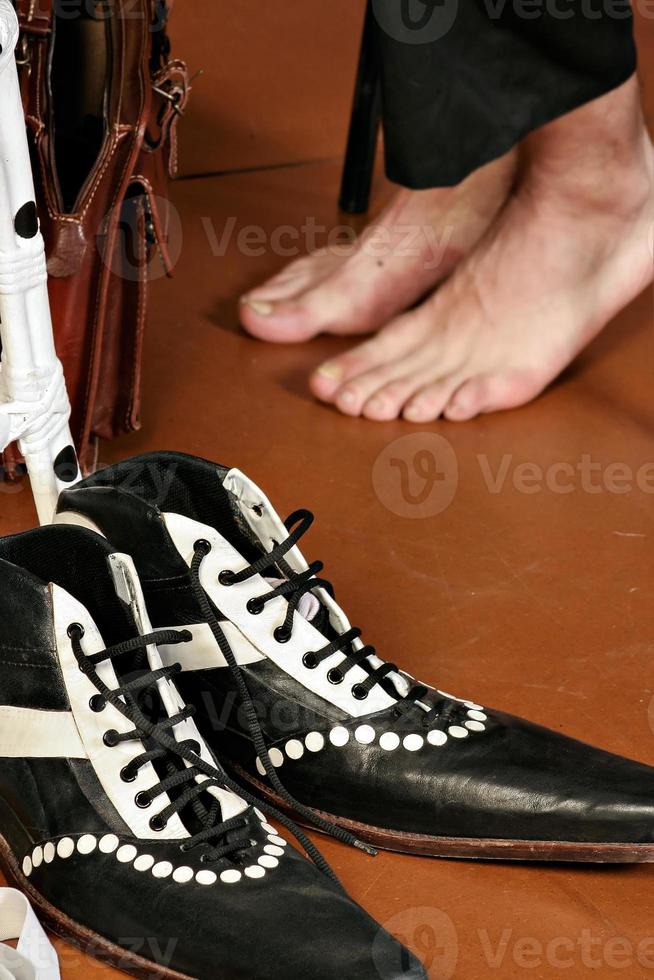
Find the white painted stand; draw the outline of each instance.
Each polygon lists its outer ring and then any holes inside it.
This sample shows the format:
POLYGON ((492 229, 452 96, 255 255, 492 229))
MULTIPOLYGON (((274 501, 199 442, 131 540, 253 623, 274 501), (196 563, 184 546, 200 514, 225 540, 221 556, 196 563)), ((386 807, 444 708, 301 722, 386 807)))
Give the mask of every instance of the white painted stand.
POLYGON ((55 351, 47 287, 47 276, 44 243, 36 220, 35 194, 14 53, 18 38, 18 24, 15 12, 9 0, 0 0, 0 331, 2 345, 0 372, 0 450, 16 440, 25 459, 40 523, 52 521, 59 491, 79 477, 69 426, 70 408, 61 366, 55 351))

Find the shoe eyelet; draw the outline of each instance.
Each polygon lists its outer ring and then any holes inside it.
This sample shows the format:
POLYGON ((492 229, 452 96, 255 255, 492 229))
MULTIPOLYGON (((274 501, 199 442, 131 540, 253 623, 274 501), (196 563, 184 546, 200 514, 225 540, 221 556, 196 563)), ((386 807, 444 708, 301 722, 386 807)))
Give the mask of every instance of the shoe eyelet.
POLYGON ((343 682, 344 676, 338 668, 333 668, 328 671, 327 676, 328 681, 335 686, 343 682))
POLYGON ((287 629, 283 626, 279 626, 274 630, 273 634, 274 638, 277 642, 282 644, 288 642, 291 638, 292 634, 291 630, 287 629))
POLYGON ((302 661, 303 665, 308 669, 312 670, 318 667, 319 663, 315 652, 308 652, 303 655, 302 661))
POLYGON ((147 809, 152 803, 152 799, 149 794, 145 791, 141 791, 135 795, 134 801, 137 807, 141 809, 147 809))
POLYGON ((67 634, 70 639, 74 639, 75 638, 80 639, 84 637, 85 633, 85 628, 81 624, 77 623, 73 623, 68 626, 67 630, 67 634))
POLYGON ((89 706, 92 711, 98 713, 104 710, 106 706, 107 702, 103 696, 99 694, 94 694, 91 698, 89 702, 89 706))
POLYGON ((115 747, 119 742, 119 733, 114 729, 110 729, 104 733, 103 738, 104 744, 108 747, 115 747))
POLYGON ((137 778, 137 774, 130 769, 127 764, 120 772, 120 777, 122 781, 126 783, 130 783, 134 782, 137 778))
POLYGON ((204 539, 197 539, 194 544, 194 551, 204 551, 208 554, 212 549, 212 545, 208 540, 204 539))
POLYGON ((230 586, 234 584, 234 571, 227 569, 220 571, 218 579, 220 584, 226 587, 230 586))
POLYGON ((361 684, 355 684, 352 688, 352 694, 355 699, 360 700, 364 700, 368 697, 369 691, 361 684))
POLYGON ((161 815, 156 814, 149 820, 149 825, 152 830, 156 832, 161 832, 166 828, 167 822, 162 819, 161 815))
POLYGON ((262 602, 257 598, 251 598, 246 605, 247 611, 252 615, 258 615, 263 612, 264 606, 262 602))

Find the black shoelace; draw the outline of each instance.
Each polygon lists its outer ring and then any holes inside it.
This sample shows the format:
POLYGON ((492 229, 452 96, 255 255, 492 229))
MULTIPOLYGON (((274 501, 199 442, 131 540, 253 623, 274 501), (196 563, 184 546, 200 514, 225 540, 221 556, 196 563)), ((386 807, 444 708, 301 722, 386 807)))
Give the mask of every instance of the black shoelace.
MULTIPOLYGON (((324 819, 294 798, 283 785, 271 760, 254 704, 231 647, 221 627, 213 607, 200 581, 200 569, 202 562, 212 549, 210 542, 201 539, 195 543, 191 571, 192 588, 202 614, 210 627, 234 679, 245 711, 250 734, 259 758, 273 787, 282 801, 302 816, 309 824, 340 841, 364 851, 373 856, 377 855, 377 850, 340 827, 324 819)), ((253 575, 262 568, 271 566, 271 555, 266 555, 251 566, 253 575)), ((302 585, 302 590, 295 602, 295 607, 306 590, 302 585)), ((280 594, 276 588, 270 596, 280 594)), ((315 587, 317 580, 313 579, 311 587, 315 587)), ((238 581, 235 575, 232 582, 238 581)), ((292 544, 283 553, 289 550, 292 544)))
POLYGON ((162 831, 171 817, 190 805, 203 827, 179 845, 183 852, 202 844, 209 844, 200 859, 203 863, 220 860, 255 846, 248 834, 248 811, 222 822, 220 803, 215 799, 208 808, 201 800, 209 787, 226 788, 253 807, 257 807, 292 833, 319 869, 339 885, 339 880, 315 846, 286 815, 254 796, 238 784, 219 766, 210 765, 200 757, 201 746, 194 739, 177 742, 171 733, 174 726, 196 714, 193 706, 186 706, 174 716, 154 722, 143 712, 137 697, 156 687, 158 680, 170 680, 182 671, 181 664, 177 663, 154 670, 145 669, 136 677, 113 688, 108 687, 97 674, 96 665, 134 652, 145 661, 147 648, 150 644, 174 645, 192 641, 192 634, 187 630, 160 630, 128 640, 91 655, 85 654, 81 642, 85 630, 79 623, 72 623, 68 631, 80 669, 100 692, 91 699, 91 709, 100 712, 108 702, 135 726, 133 730, 122 734, 111 728, 104 735, 105 744, 110 747, 125 741, 150 739, 157 747, 143 752, 123 768, 120 776, 126 783, 135 780, 140 768, 149 762, 176 758, 190 764, 164 777, 159 783, 135 797, 136 804, 145 808, 158 796, 171 790, 182 788, 178 796, 149 822, 154 831, 162 831), (199 774, 208 777, 199 783, 196 778, 199 774))
MULTIPOLYGON (((225 571, 220 574, 220 583, 227 586, 242 582, 256 574, 262 574, 275 565, 284 573, 287 579, 267 593, 248 602, 248 611, 255 615, 263 611, 265 604, 277 597, 287 598, 287 612, 283 622, 275 629, 274 636, 278 643, 288 642, 292 635, 294 617, 302 597, 318 587, 323 588, 333 599, 334 591, 330 581, 316 577, 324 567, 322 562, 314 562, 303 572, 294 571, 285 560, 285 556, 309 529, 315 517, 309 510, 296 510, 284 523, 289 534, 285 541, 275 545, 271 551, 238 572, 225 571)), ((430 688, 415 682, 403 697, 395 687, 391 674, 402 674, 395 663, 385 662, 375 668, 368 659, 376 655, 376 647, 367 644, 355 650, 354 641, 362 637, 360 628, 351 628, 318 650, 305 653, 302 663, 309 669, 315 669, 334 654, 340 652, 346 655, 339 665, 328 672, 328 680, 335 685, 342 684, 353 668, 360 667, 369 675, 364 682, 353 684, 352 695, 358 700, 365 700, 373 688, 387 680, 393 685, 394 693, 398 699, 394 709, 395 717, 400 718, 430 695, 430 688)), ((434 704, 425 707, 422 723, 425 728, 431 727, 435 722, 446 723, 458 708, 449 698, 442 696, 434 704)))

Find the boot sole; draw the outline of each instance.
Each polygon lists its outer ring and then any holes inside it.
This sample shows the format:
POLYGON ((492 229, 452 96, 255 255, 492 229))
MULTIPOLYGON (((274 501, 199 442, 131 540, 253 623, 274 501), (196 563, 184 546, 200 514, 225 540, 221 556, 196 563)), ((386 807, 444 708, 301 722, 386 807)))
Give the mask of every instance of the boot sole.
MULTIPOLYGON (((394 831, 365 824, 308 807, 311 812, 349 832, 358 839, 379 849, 406 854, 434 857, 483 860, 615 864, 654 863, 654 844, 607 843, 585 843, 566 841, 553 841, 451 837, 435 836, 394 831)), ((320 830, 307 822, 269 788, 236 764, 230 766, 239 779, 248 784, 255 792, 308 829, 320 830)))
POLYGON ((145 980, 195 980, 191 977, 166 968, 118 946, 99 934, 76 922, 57 909, 37 891, 24 875, 5 838, 0 834, 0 868, 9 884, 23 892, 29 899, 36 911, 41 922, 54 934, 71 944, 82 952, 127 974, 145 980))

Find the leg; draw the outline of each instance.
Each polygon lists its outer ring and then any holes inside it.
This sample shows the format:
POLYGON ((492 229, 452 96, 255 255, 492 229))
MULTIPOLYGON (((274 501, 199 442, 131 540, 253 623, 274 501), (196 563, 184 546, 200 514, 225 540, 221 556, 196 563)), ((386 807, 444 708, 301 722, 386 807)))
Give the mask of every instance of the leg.
POLYGON ((312 379, 313 393, 347 413, 382 420, 403 415, 413 421, 426 422, 443 414, 453 420, 466 420, 482 412, 514 407, 534 398, 626 304, 652 281, 651 229, 654 221, 654 154, 644 123, 636 77, 613 92, 532 133, 522 145, 521 176, 507 206, 467 260, 460 265, 448 283, 416 309, 391 321, 376 337, 319 370, 312 379))

